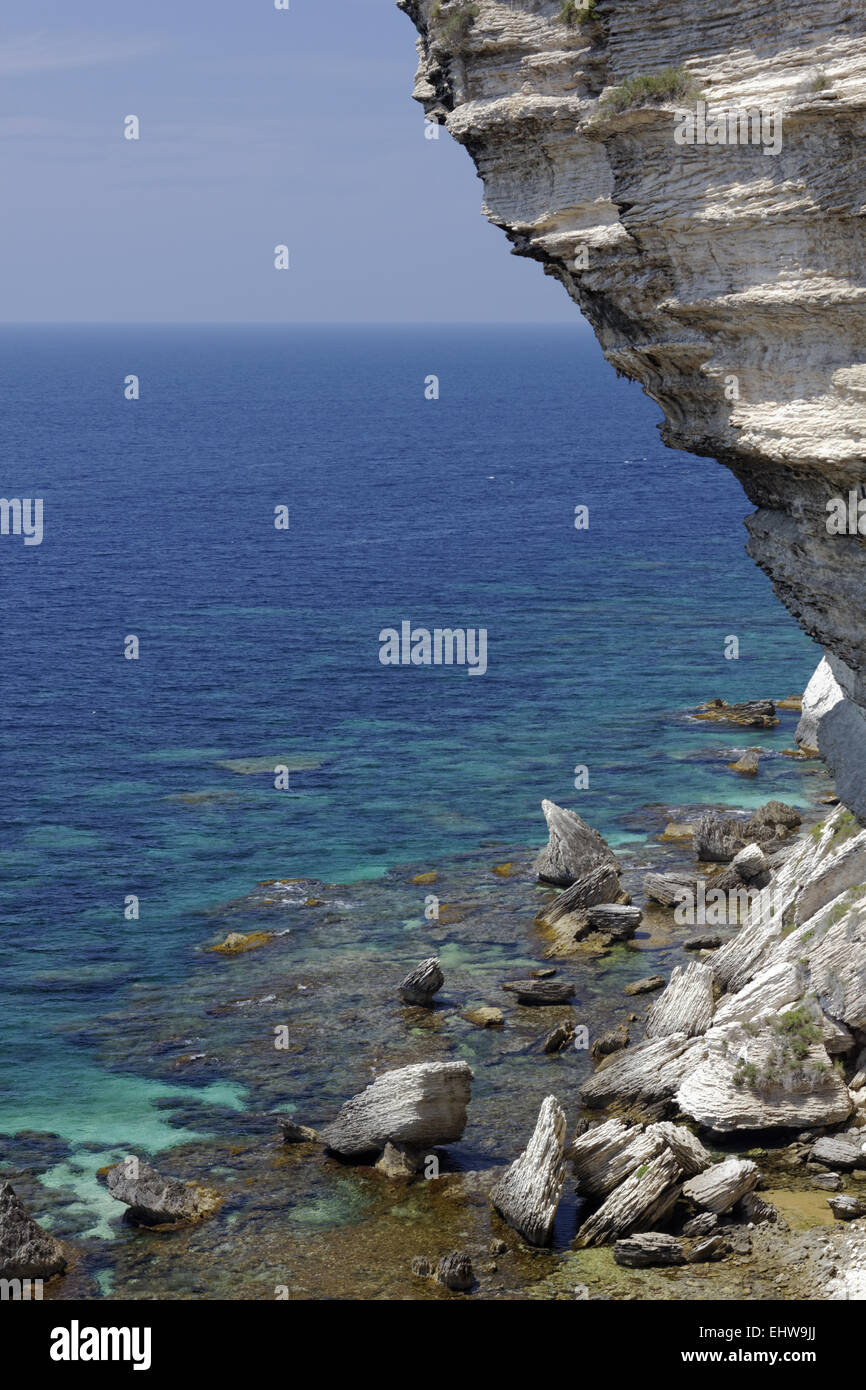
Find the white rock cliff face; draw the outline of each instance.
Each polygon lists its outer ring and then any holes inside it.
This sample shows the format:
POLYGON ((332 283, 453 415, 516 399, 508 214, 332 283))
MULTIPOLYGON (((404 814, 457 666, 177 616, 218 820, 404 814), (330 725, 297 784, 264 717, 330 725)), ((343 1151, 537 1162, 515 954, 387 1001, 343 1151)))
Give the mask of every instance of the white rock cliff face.
MULTIPOLYGON (((593 327, 611 365, 643 386, 664 412, 663 438, 670 446, 713 457, 734 471, 757 510, 748 520, 748 552, 769 575, 779 597, 832 658, 835 675, 858 718, 845 724, 839 710, 824 755, 837 773, 850 731, 866 708, 866 545, 860 534, 829 534, 827 501, 863 488, 866 445, 866 9, 861 0, 729 0, 721 7, 699 0, 597 0, 589 20, 562 21, 560 0, 398 0, 419 30, 416 99, 470 152, 485 186, 485 214, 505 230, 517 254, 535 258, 562 283, 593 327), (759 143, 678 144, 674 133, 701 97, 710 117, 735 110, 757 110, 765 116, 759 143), (641 98, 617 112, 621 84, 670 68, 680 70, 680 96, 641 98)), ((849 806, 866 813, 866 777, 845 787, 849 806)))

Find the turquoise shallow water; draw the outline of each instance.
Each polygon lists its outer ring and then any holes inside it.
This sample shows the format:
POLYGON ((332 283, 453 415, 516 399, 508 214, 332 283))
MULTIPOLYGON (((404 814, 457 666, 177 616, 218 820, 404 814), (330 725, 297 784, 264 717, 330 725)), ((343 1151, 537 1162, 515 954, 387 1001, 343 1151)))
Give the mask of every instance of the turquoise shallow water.
MULTIPOLYGON (((755 739, 690 722, 685 712, 703 698, 779 697, 802 689, 818 656, 743 552, 745 496, 718 464, 666 451, 656 439, 657 408, 615 375, 581 329, 460 329, 5 329, 0 334, 6 495, 45 497, 45 540, 37 549, 3 537, 0 562, 4 601, 0 669, 5 722, 0 964, 4 989, 0 1134, 36 1129, 106 1153, 133 1144, 153 1152, 207 1131, 207 1111, 243 1108, 247 1094, 230 1067, 177 1086, 200 1104, 201 1125, 165 1123, 163 1080, 141 1047, 127 1069, 129 1002, 148 1010, 173 993, 179 1000, 220 905, 245 895, 258 880, 308 875, 334 882, 374 880, 398 863, 436 863, 484 844, 529 845, 542 842, 541 797, 571 804, 617 844, 638 841, 642 805, 803 799, 802 771, 774 755, 753 787, 725 771, 731 752, 756 742, 776 755, 790 742, 794 719, 755 739), (418 625, 487 628, 489 671, 384 668, 378 661, 378 631, 406 620, 418 625), (142 375, 142 400, 124 402, 121 378, 130 369, 142 375), (289 791, 275 791, 270 770, 277 762, 291 767, 289 791), (122 659, 126 634, 140 636, 141 660, 122 659), (288 533, 272 527, 275 505, 291 507, 288 533), (441 399, 423 399, 427 373, 440 375, 441 399), (590 506, 590 530, 574 531, 575 505, 590 506), (126 1020, 107 1041, 101 1022, 115 1010, 126 1020), (573 789, 575 765, 589 766, 589 789, 573 789), (724 660, 727 635, 740 637, 740 660, 724 660), (123 917, 127 894, 140 898, 139 920, 123 917)), ((416 919, 405 911, 382 927, 398 957, 416 919)), ((90 1158, 78 1175, 59 1165, 49 1179, 94 1192, 90 1158)))

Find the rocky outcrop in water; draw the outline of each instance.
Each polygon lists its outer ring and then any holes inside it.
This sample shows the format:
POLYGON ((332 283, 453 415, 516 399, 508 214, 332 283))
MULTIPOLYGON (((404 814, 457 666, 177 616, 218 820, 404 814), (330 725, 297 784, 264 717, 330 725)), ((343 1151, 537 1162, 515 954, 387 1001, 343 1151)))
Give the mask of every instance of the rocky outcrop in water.
POLYGON ((534 1132, 526 1148, 508 1169, 491 1193, 491 1202, 504 1219, 533 1246, 544 1246, 549 1242, 557 1209, 560 1201, 565 1173, 565 1148, 566 1122, 564 1112, 554 1096, 548 1096, 542 1104, 534 1132))
POLYGON ((409 972, 400 984, 400 997, 405 1004, 432 1007, 434 996, 444 985, 444 977, 440 968, 438 957, 431 957, 423 961, 409 972))
POLYGON ((619 866, 617 859, 601 835, 584 822, 576 812, 565 809, 545 799, 542 806, 549 832, 548 844, 535 859, 534 868, 539 880, 566 888, 579 882, 592 871, 605 870, 609 872, 597 877, 599 886, 590 893, 584 891, 581 897, 571 900, 570 905, 584 907, 596 902, 612 901, 611 897, 592 895, 601 893, 614 880, 613 897, 619 889, 616 880, 619 866))
POLYGON ((174 1178, 163 1176, 144 1160, 129 1158, 111 1168, 106 1175, 106 1183, 111 1196, 128 1207, 127 1217, 133 1224, 151 1227, 171 1226, 196 1222, 212 1214, 219 1206, 222 1200, 218 1193, 197 1184, 189 1184, 174 1178))
POLYGON ((320 1136, 326 1147, 334 1152, 351 1157, 383 1150, 388 1142, 422 1147, 455 1142, 461 1138, 465 1127, 473 1073, 467 1063, 461 1062, 424 1062, 383 1073, 361 1093, 345 1103, 335 1121, 322 1130, 320 1136))
POLYGON ((0 1185, 0 1279, 47 1279, 66 1270, 68 1260, 62 1244, 34 1221, 16 1195, 10 1183, 3 1181, 0 1185))

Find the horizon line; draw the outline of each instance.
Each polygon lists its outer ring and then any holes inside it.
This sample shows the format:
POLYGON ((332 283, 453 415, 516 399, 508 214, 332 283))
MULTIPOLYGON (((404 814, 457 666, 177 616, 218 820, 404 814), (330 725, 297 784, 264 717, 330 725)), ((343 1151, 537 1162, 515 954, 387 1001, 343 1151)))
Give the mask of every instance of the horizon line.
POLYGON ((538 327, 553 328, 590 327, 588 322, 578 311, 573 321, 517 320, 353 320, 346 321, 332 320, 277 321, 267 320, 71 320, 44 320, 40 319, 0 321, 0 328, 61 327, 110 327, 114 328, 137 327, 203 327, 306 328, 404 328, 445 327, 460 328, 483 327, 497 328, 510 327, 538 327))

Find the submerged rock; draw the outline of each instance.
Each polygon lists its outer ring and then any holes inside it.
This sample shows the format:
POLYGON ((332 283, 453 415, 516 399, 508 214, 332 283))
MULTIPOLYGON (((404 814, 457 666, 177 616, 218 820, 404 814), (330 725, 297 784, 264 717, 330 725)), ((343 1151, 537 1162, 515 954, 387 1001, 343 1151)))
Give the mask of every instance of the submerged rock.
POLYGON ((384 1151, 374 1167, 390 1178, 413 1177, 424 1169, 425 1155, 411 1146, 400 1144, 393 1144, 389 1142, 385 1146, 384 1151))
POLYGON ((729 769, 742 775, 751 776, 756 776, 759 769, 760 750, 750 749, 745 752, 735 761, 728 764, 729 769))
POLYGON ((223 942, 210 948, 213 952, 224 955, 235 955, 242 954, 258 949, 272 941, 273 937, 271 933, 257 931, 249 933, 232 932, 225 938, 223 942))
POLYGON ((431 957, 423 961, 411 970, 401 983, 399 992, 403 1003, 428 1007, 432 1005, 433 997, 444 985, 444 977, 440 967, 438 957, 431 957))
POLYGON ((697 719, 736 724, 748 727, 771 728, 779 724, 775 711, 775 703, 771 700, 760 700, 739 702, 731 704, 717 697, 698 707, 694 714, 697 719))
POLYGON ((64 1271, 68 1262, 63 1245, 34 1221, 16 1195, 10 1183, 0 1181, 0 1279, 47 1279, 64 1271))
POLYGON ((618 861, 602 836, 583 821, 576 812, 562 808, 551 801, 543 800, 542 807, 549 830, 549 843, 537 857, 533 865, 538 879, 567 888, 588 871, 604 865, 618 871, 618 861))
POLYGON ((593 1043, 591 1049, 591 1057, 596 1061, 630 1046, 630 1035, 627 1026, 621 1023, 616 1027, 599 1036, 593 1043))
POLYGON ((557 1054, 573 1043, 576 1035, 576 1027, 573 1022, 560 1024, 549 1033, 543 1044, 543 1052, 548 1055, 557 1054))
POLYGON ((203 1186, 162 1175, 143 1159, 125 1159, 108 1170, 106 1180, 109 1193, 116 1200, 128 1206, 127 1219, 135 1224, 151 1227, 185 1224, 199 1221, 213 1214, 222 1202, 221 1196, 213 1190, 203 1186))
POLYGON ((549 1241, 561 1195, 565 1172, 565 1151, 566 1121, 562 1109, 554 1096, 548 1096, 542 1104, 534 1132, 526 1148, 508 1169, 491 1193, 491 1202, 500 1215, 533 1246, 545 1246, 549 1241))
POLYGON ((453 1142, 461 1138, 465 1127, 473 1073, 467 1063, 461 1062, 425 1062, 383 1073, 362 1092, 345 1103, 335 1121, 323 1129, 320 1137, 328 1149, 347 1156, 360 1155, 383 1150, 388 1142, 410 1144, 422 1147, 453 1142))
POLYGON ((517 996, 518 1003, 526 1005, 556 1005, 568 1003, 574 996, 574 987, 566 981, 526 979, 503 983, 502 989, 517 996))
POLYGON ((666 981, 664 977, 660 975, 651 976, 631 983, 624 988, 624 994, 631 996, 635 996, 651 992, 665 987, 666 981))
POLYGON ((501 1009, 493 1006, 480 1006, 466 1011, 461 1016, 476 1027, 485 1028, 498 1027, 504 1024, 504 1015, 501 1009))
POLYGON ((317 1131, 309 1127, 299 1124, 288 1118, 279 1118, 278 1123, 282 1134, 283 1142, 287 1144, 295 1144, 319 1142, 319 1136, 317 1131))

